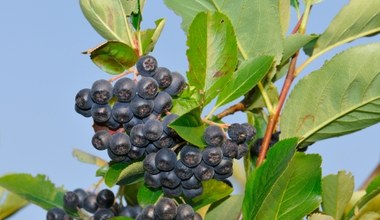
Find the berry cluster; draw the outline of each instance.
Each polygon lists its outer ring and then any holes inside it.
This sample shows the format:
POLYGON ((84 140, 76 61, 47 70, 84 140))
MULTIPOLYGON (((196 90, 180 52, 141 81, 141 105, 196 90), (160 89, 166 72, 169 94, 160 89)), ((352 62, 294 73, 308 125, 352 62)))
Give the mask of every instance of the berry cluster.
POLYGON ((87 192, 80 188, 73 191, 69 191, 65 192, 63 199, 64 206, 64 210, 57 208, 53 208, 48 211, 46 219, 49 220, 73 220, 66 212, 74 212, 79 209, 81 209, 88 214, 91 215, 93 220, 103 220, 112 218, 116 216, 126 216, 132 218, 134 218, 141 213, 142 208, 139 206, 122 206, 115 202, 115 196, 113 192, 107 189, 104 189, 97 193, 98 194, 87 192))
POLYGON ((159 118, 172 108, 172 96, 176 96, 183 90, 186 85, 184 77, 180 74, 176 72, 172 72, 164 67, 158 67, 157 60, 153 57, 148 55, 140 58, 136 64, 136 68, 141 77, 138 81, 125 77, 118 79, 113 86, 109 81, 101 79, 94 82, 91 89, 87 88, 80 90, 75 97, 75 110, 80 114, 86 117, 92 117, 96 125, 101 128, 97 130, 92 139, 93 146, 98 150, 107 150, 109 157, 116 162, 129 162, 132 160, 139 160, 152 151, 158 151, 154 148, 169 147, 173 142, 163 131, 164 128, 159 118))
MULTIPOLYGON (((263 138, 258 138, 253 144, 251 148, 251 155, 255 157, 258 157, 261 147, 263 140, 263 138)), ((279 141, 279 139, 280 131, 279 131, 272 134, 271 139, 269 144, 269 148, 270 148, 279 141)))
POLYGON ((183 204, 177 205, 175 200, 169 198, 163 197, 154 205, 149 205, 143 209, 141 213, 137 216, 136 220, 157 220, 155 219, 164 220, 202 220, 202 218, 199 214, 195 212, 191 206, 187 204, 183 204))
POLYGON ((164 195, 171 197, 177 197, 181 195, 187 198, 192 198, 201 194, 203 190, 202 185, 202 181, 208 180, 213 178, 222 181, 231 176, 233 172, 233 159, 241 159, 248 151, 247 142, 252 139, 255 134, 254 128, 246 123, 242 124, 234 123, 228 128, 227 132, 229 139, 227 139, 224 130, 218 126, 212 125, 206 128, 203 138, 207 145, 206 149, 202 150, 190 144, 186 144, 180 149, 178 161, 175 152, 168 148, 160 148, 157 152, 153 152, 147 155, 143 162, 145 172, 144 176, 145 184, 150 187, 156 189, 162 188, 164 195))

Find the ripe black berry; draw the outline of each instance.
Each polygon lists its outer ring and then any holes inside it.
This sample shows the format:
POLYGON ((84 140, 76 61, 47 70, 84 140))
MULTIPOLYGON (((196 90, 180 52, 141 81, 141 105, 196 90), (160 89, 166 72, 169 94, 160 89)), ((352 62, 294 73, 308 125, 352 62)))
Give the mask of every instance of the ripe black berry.
POLYGON ((93 135, 92 140, 92 145, 93 145, 95 149, 100 150, 104 150, 108 148, 111 140, 111 136, 108 131, 104 130, 99 130, 93 135))
POLYGON ((129 136, 124 133, 116 133, 111 136, 109 147, 109 148, 113 153, 119 156, 125 155, 129 152, 131 148, 131 144, 129 136))
POLYGON ((193 220, 202 220, 202 217, 199 213, 195 213, 193 220))
POLYGON ((202 162, 194 168, 194 176, 201 181, 203 181, 208 180, 213 178, 214 174, 214 168, 210 166, 203 162, 202 162))
POLYGON ((124 216, 132 218, 135 218, 141 213, 142 209, 141 207, 137 205, 135 206, 127 205, 129 206, 124 207, 123 206, 120 210, 119 216, 124 216))
POLYGON ((147 172, 145 172, 144 175, 144 181, 147 186, 152 188, 157 189, 161 187, 161 183, 160 178, 161 177, 160 173, 156 174, 151 174, 147 172))
POLYGON ((168 87, 172 82, 172 75, 170 70, 164 67, 158 67, 155 72, 154 78, 157 82, 160 88, 163 89, 168 87))
POLYGON ((186 86, 186 83, 185 78, 181 74, 176 72, 172 72, 172 81, 169 87, 167 87, 164 91, 173 96, 175 96, 181 93, 186 86))
POLYGON ((147 206, 143 209, 141 213, 136 219, 139 220, 155 220, 155 210, 153 205, 149 205, 147 206))
POLYGON ((201 163, 202 158, 202 155, 200 149, 192 146, 190 145, 185 145, 182 149, 180 153, 180 158, 183 163, 184 164, 189 167, 194 167, 201 163))
POLYGON ((193 174, 193 172, 192 168, 189 167, 184 164, 183 163, 181 160, 178 160, 176 163, 175 169, 174 170, 177 176, 182 180, 186 180, 190 178, 193 174))
POLYGON ((156 153, 149 153, 145 158, 143 162, 143 167, 145 171, 151 174, 158 174, 160 172, 157 168, 156 166, 155 159, 156 153))
POLYGON ((171 136, 176 136, 177 134, 174 129, 170 128, 169 125, 172 122, 179 117, 177 114, 170 114, 165 117, 164 117, 162 122, 164 130, 165 133, 171 136))
POLYGON ((174 169, 176 161, 176 154, 171 150, 167 148, 162 148, 156 153, 155 162, 158 169, 162 171, 169 171, 174 169))
POLYGON ((247 154, 248 150, 248 145, 246 143, 242 143, 238 145, 238 153, 236 157, 236 159, 240 159, 247 154))
POLYGON ((183 188, 182 190, 184 197, 189 198, 193 198, 202 194, 203 190, 203 187, 199 187, 201 188, 193 189, 189 189, 183 188))
POLYGON ((215 173, 222 174, 227 174, 231 172, 232 172, 233 168, 233 160, 229 158, 225 158, 227 157, 223 158, 221 162, 215 167, 214 166, 215 173))
POLYGON ((165 133, 162 133, 161 137, 156 141, 153 142, 154 145, 158 148, 171 148, 173 146, 174 142, 173 138, 165 133))
POLYGON ((163 127, 161 121, 160 121, 156 119, 150 119, 145 122, 145 123, 142 131, 146 139, 151 140, 149 141, 154 141, 158 140, 161 136, 163 132, 163 127))
POLYGON ((148 145, 149 144, 149 140, 146 139, 143 132, 144 126, 144 124, 138 124, 133 127, 130 132, 130 140, 132 144, 133 145, 139 147, 144 147, 148 145))
POLYGON ((140 118, 144 118, 148 116, 152 113, 154 107, 154 103, 153 100, 147 100, 142 98, 138 96, 136 96, 131 102, 130 104, 130 108, 134 115, 140 118))
POLYGON ((177 208, 177 213, 176 220, 193 220, 194 218, 195 213, 193 209, 190 205, 186 204, 180 204, 177 208))
POLYGON ((175 174, 174 170, 172 170, 168 172, 162 172, 160 173, 160 177, 161 185, 165 187, 167 187, 173 189, 177 187, 181 182, 181 178, 180 180, 176 174, 175 174))
POLYGON ((134 117, 127 123, 123 124, 124 130, 125 128, 126 132, 130 133, 131 129, 136 125, 139 124, 143 124, 143 122, 140 118, 134 117))
POLYGON ((245 142, 247 139, 247 129, 243 126, 237 123, 234 123, 230 125, 227 131, 229 136, 231 140, 239 144, 245 142))
POLYGON ((83 207, 83 204, 84 200, 87 196, 88 195, 86 191, 80 188, 78 188, 73 191, 77 194, 79 202, 78 207, 81 208, 83 207))
POLYGON ((116 130, 122 126, 122 124, 118 122, 111 116, 107 121, 105 124, 105 126, 106 126, 110 129, 115 131, 116 130))
POLYGON ((219 164, 223 157, 223 153, 221 148, 219 147, 208 147, 204 149, 202 153, 203 160, 206 164, 211 166, 215 166, 219 164))
POLYGON ((118 80, 117 80, 115 84, 113 89, 113 93, 117 98, 119 102, 129 102, 134 98, 137 91, 136 85, 135 85, 134 81, 128 78, 122 78, 118 80))
POLYGON ((93 104, 92 108, 91 109, 91 114, 94 121, 100 123, 104 123, 108 121, 108 120, 111 116, 111 107, 107 104, 102 105, 98 104, 93 104))
POLYGON ((137 92, 140 97, 144 99, 154 99, 154 98, 157 94, 159 89, 157 81, 154 78, 150 77, 144 77, 138 82, 137 87, 137 92))
POLYGON ((197 189, 201 187, 202 187, 202 185, 201 181, 197 179, 193 174, 188 180, 183 180, 181 183, 182 187, 188 189, 197 189))
POLYGON ((142 158, 144 156, 145 150, 144 148, 138 147, 132 145, 131 149, 130 150, 127 155, 130 159, 134 160, 138 160, 142 158))
POLYGON ((79 108, 76 104, 75 106, 75 111, 79 114, 87 118, 90 117, 91 117, 91 109, 84 110, 79 108))
POLYGON ((66 191, 64 195, 63 200, 65 210, 70 211, 76 211, 79 206, 79 200, 78 196, 75 192, 71 191, 66 191))
POLYGON ((168 197, 179 197, 182 193, 182 188, 180 184, 179 186, 176 186, 178 187, 172 189, 164 186, 162 188, 163 194, 168 197))
POLYGON ((94 102, 98 104, 107 104, 112 97, 113 94, 112 91, 113 90, 112 85, 109 81, 102 79, 101 79, 94 82, 91 89, 91 97, 94 102))
POLYGON ((84 199, 83 204, 83 208, 87 211, 91 213, 93 213, 98 209, 98 205, 96 201, 96 195, 94 194, 88 194, 86 198, 84 199))
POLYGON ((75 102, 76 106, 80 109, 85 110, 91 109, 93 102, 90 95, 91 91, 89 88, 86 88, 81 90, 76 94, 75 98, 75 102))
POLYGON ((158 114, 161 114, 165 112, 170 110, 172 107, 172 98, 167 92, 161 91, 163 92, 159 92, 157 96, 155 97, 154 102, 154 107, 153 111, 158 114))
POLYGON ((161 220, 171 220, 175 218, 177 214, 177 206, 173 199, 166 198, 164 197, 159 200, 154 208, 154 212, 156 217, 161 220))
POLYGON ((231 158, 236 158, 236 157, 238 153, 238 145, 234 142, 228 139, 222 144, 221 148, 224 156, 233 159, 231 158))
POLYGON ((147 55, 139 58, 136 65, 137 70, 139 73, 141 75, 145 77, 153 76, 154 75, 158 65, 157 61, 153 56, 147 55))
POLYGON ((107 220, 112 218, 116 216, 115 215, 110 209, 100 209, 98 210, 94 213, 93 220, 107 220))
POLYGON ((47 212, 46 219, 49 220, 63 220, 65 215, 66 214, 64 210, 57 208, 53 208, 51 209, 47 212))
POLYGON ((107 151, 107 153, 111 160, 115 162, 121 162, 125 160, 127 156, 125 155, 117 155, 110 150, 110 148, 108 148, 107 151))
POLYGON ((96 201, 99 207, 102 208, 109 208, 114 204, 115 196, 113 192, 111 190, 107 189, 103 189, 97 194, 96 201))
POLYGON ((155 152, 156 152, 160 149, 158 148, 153 144, 148 144, 145 148, 145 153, 148 154, 155 152))
POLYGON ((217 147, 215 146, 220 146, 224 142, 225 138, 223 130, 219 127, 214 125, 210 125, 212 126, 207 127, 203 135, 204 141, 208 144, 206 145, 217 147))
POLYGON ((247 141, 251 140, 254 136, 255 136, 256 132, 255 128, 251 126, 251 125, 247 123, 242 123, 244 124, 240 124, 246 129, 247 137, 247 141))
POLYGON ((132 111, 130 109, 128 104, 127 103, 117 102, 113 105, 112 110, 112 118, 116 121, 122 124, 129 122, 133 117, 134 116, 132 111))

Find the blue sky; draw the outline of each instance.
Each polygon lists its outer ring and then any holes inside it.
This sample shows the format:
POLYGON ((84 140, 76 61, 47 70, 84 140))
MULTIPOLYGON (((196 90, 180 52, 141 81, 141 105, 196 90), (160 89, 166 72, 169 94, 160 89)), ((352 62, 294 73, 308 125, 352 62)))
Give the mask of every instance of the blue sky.
MULTIPOLYGON (((64 185, 66 189, 72 190, 78 187, 88 188, 98 180, 95 176, 96 166, 81 163, 71 156, 72 148, 78 148, 106 158, 106 152, 95 152, 90 142, 92 136, 91 121, 75 113, 73 106, 75 93, 83 88, 91 86, 92 82, 101 78, 109 79, 109 76, 96 67, 86 55, 80 53, 105 41, 92 28, 81 13, 78 1, 58 1, 38 0, 36 1, 3 1, 0 16, 0 25, 1 29, 0 40, 2 44, 0 53, 1 75, 0 98, 1 102, 0 127, 0 175, 11 172, 22 172, 34 174, 47 174, 52 181, 58 185, 64 185)), ((380 150, 377 138, 380 128, 379 124, 359 132, 343 137, 322 141, 312 146, 308 152, 321 154, 323 158, 323 176, 340 170, 346 170, 354 174, 357 186, 360 185, 380 160, 380 150)), ((180 28, 180 18, 165 7, 162 1, 147 1, 143 26, 152 28, 156 19, 163 17, 167 18, 167 23, 153 54, 158 60, 160 65, 184 74, 187 70, 186 47, 186 36, 180 28)), ((308 33, 321 33, 341 7, 349 1, 340 0, 338 1, 326 1, 314 7, 310 20, 308 33)), ((37 206, 31 205, 10 219, 45 219, 46 212, 37 206)), ((303 72, 307 73, 318 68, 336 52, 347 47, 341 47, 316 61, 303 72)), ((378 41, 379 37, 365 38, 354 43, 354 45, 378 41)), ((226 119, 230 121, 241 121, 245 120, 242 114, 226 119)))

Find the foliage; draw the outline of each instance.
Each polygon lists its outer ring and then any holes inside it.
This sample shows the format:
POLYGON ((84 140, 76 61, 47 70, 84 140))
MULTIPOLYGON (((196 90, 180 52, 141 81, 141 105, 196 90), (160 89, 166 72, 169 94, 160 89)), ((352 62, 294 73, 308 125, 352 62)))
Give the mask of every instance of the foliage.
MULTIPOLYGON (((185 5, 182 0, 164 0, 167 6, 182 18, 182 28, 187 36, 187 55, 189 68, 186 74, 188 82, 184 91, 174 97, 171 112, 180 115, 169 126, 186 142, 203 149, 207 147, 202 135, 210 124, 226 129, 229 125, 224 122, 224 118, 240 110, 247 114, 249 123, 255 127, 257 136, 248 146, 249 152, 244 159, 244 169, 235 168, 235 178, 245 187, 235 195, 231 195, 234 189, 233 184, 213 179, 204 182, 202 194, 194 198, 177 198, 177 203, 188 203, 207 220, 220 219, 302 219, 307 215, 310 220, 351 219, 370 219, 379 217, 380 177, 375 178, 364 191, 354 192, 354 179, 352 175, 343 171, 322 177, 321 156, 302 152, 315 142, 352 133, 378 123, 380 118, 380 43, 367 44, 346 49, 329 60, 320 68, 310 73, 303 72, 308 65, 325 53, 339 46, 363 37, 375 36, 380 30, 380 1, 367 1, 353 0, 340 11, 323 33, 307 35, 306 30, 312 4, 321 3, 317 7, 324 7, 322 1, 274 0, 209 0, 187 1, 185 5), (287 96, 294 79, 302 74, 306 76, 298 81, 291 93, 287 96), (299 21, 295 25, 289 20, 294 7, 299 21), (281 131, 280 142, 271 143, 272 134, 281 131), (296 64, 302 48, 305 52, 306 58, 302 64, 296 64), (285 76, 283 88, 276 87, 274 83, 285 76), (289 35, 290 26, 296 26, 289 35), (252 153, 258 147, 259 155, 252 153), (216 110, 221 110, 221 114, 215 115, 216 110)), ((121 77, 128 73, 137 73, 135 66, 138 59, 152 51, 165 25, 165 19, 156 20, 154 28, 142 30, 141 25, 145 0, 80 0, 80 6, 85 17, 96 31, 104 38, 105 42, 84 52, 104 72, 121 77)), ((119 199, 125 200, 128 204, 146 206, 156 203, 163 195, 163 191, 150 188, 143 183, 144 169, 143 161, 109 162, 81 150, 74 150, 73 155, 83 162, 93 164, 100 168, 95 172, 108 187, 118 186, 119 199)), ((63 208, 63 196, 66 190, 53 184, 43 175, 32 176, 28 174, 8 174, 0 177, 0 218, 6 218, 21 209, 30 202, 47 210, 54 207, 63 208)), ((69 212, 74 217, 87 218, 79 212, 69 212)), ((115 219, 130 219, 117 216, 115 219)))

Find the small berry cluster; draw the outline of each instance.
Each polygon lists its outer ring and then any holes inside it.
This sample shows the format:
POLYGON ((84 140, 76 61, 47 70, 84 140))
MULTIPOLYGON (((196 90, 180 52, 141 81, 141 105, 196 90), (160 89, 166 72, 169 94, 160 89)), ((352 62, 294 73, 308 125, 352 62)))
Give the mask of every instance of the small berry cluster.
POLYGON ((92 117, 96 126, 102 128, 97 130, 92 139, 93 146, 98 150, 107 150, 109 157, 116 162, 128 162, 141 159, 147 154, 152 151, 156 151, 155 147, 169 147, 173 142, 163 131, 163 126, 159 118, 172 108, 172 96, 176 96, 183 90, 186 85, 185 78, 180 74, 176 72, 172 72, 164 67, 158 67, 157 60, 153 57, 148 55, 140 58, 136 64, 136 68, 141 77, 138 81, 125 77, 118 79, 113 86, 109 81, 101 79, 94 82, 91 89, 87 88, 80 90, 75 97, 75 110, 80 114, 86 117, 92 117))
POLYGON ((112 218, 116 216, 124 216, 134 218, 141 213, 142 208, 139 206, 122 206, 115 202, 115 196, 113 192, 107 189, 104 189, 97 193, 98 194, 87 192, 80 188, 73 191, 69 191, 65 192, 63 199, 64 206, 64 210, 57 208, 53 208, 48 211, 46 219, 49 220, 72 220, 73 218, 69 216, 66 212, 74 212, 79 209, 81 209, 87 213, 92 215, 92 220, 103 220, 112 218))
POLYGON ((136 220, 202 220, 202 216, 195 212, 191 206, 187 204, 183 204, 177 205, 174 199, 163 197, 154 205, 149 205, 143 209, 141 213, 137 216, 136 220))
POLYGON ((145 172, 144 176, 145 184, 150 187, 156 189, 162 188, 164 195, 171 197, 177 197, 181 195, 187 198, 192 198, 201 194, 203 190, 202 185, 202 181, 208 180, 213 178, 222 181, 233 175, 233 159, 241 159, 248 151, 247 142, 251 140, 255 134, 254 128, 246 123, 242 124, 235 123, 230 125, 227 131, 229 139, 227 139, 223 129, 218 126, 212 125, 206 128, 203 138, 207 145, 203 151, 196 147, 190 144, 185 144, 181 149, 179 153, 179 160, 177 160, 177 156, 175 152, 167 148, 162 148, 157 151, 147 155, 143 162, 145 172))
MULTIPOLYGON (((258 138, 253 144, 251 148, 251 155, 255 157, 258 157, 261 147, 263 140, 263 138, 258 138)), ((269 144, 269 148, 270 148, 279 141, 279 137, 280 133, 279 131, 272 134, 271 139, 269 144)))

